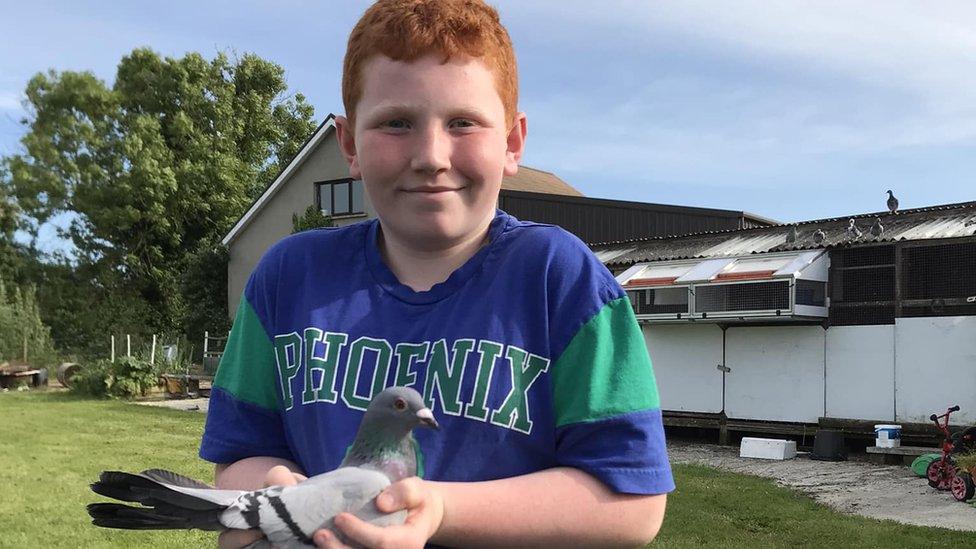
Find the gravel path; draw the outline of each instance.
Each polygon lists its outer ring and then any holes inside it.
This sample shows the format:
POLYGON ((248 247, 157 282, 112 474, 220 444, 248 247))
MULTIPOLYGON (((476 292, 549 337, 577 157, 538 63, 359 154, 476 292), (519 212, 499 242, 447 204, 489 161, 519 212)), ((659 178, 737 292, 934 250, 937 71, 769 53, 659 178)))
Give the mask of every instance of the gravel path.
POLYGON ((209 405, 209 398, 194 398, 190 399, 177 399, 155 400, 137 401, 136 403, 140 405, 162 407, 186 411, 192 411, 206 413, 209 405))
POLYGON ((976 508, 956 501, 948 492, 939 492, 929 487, 925 479, 915 476, 909 467, 880 465, 858 461, 828 462, 811 460, 805 453, 792 460, 778 461, 742 458, 738 457, 738 447, 725 447, 669 440, 669 451, 672 463, 698 463, 724 470, 774 479, 777 484, 799 490, 810 495, 817 501, 838 511, 884 520, 893 520, 901 523, 966 531, 976 531, 976 508))

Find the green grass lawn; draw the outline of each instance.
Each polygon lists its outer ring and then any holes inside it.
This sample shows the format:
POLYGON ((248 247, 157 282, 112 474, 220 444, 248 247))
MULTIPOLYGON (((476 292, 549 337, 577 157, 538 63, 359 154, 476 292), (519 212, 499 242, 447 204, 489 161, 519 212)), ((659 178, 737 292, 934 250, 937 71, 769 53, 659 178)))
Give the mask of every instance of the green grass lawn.
MULTIPOLYGON (((0 393, 0 547, 214 547, 215 534, 196 532, 129 532, 91 527, 83 506, 99 498, 87 488, 102 469, 136 470, 154 467, 167 468, 205 481, 211 478, 212 467, 195 456, 203 424, 203 414, 144 407, 118 402, 79 399, 63 392, 0 393)), ((664 528, 653 546, 670 549, 708 547, 749 548, 939 548, 976 546, 976 534, 909 526, 839 514, 816 504, 811 499, 758 478, 723 472, 699 466, 675 466, 678 489, 670 498, 664 528)))

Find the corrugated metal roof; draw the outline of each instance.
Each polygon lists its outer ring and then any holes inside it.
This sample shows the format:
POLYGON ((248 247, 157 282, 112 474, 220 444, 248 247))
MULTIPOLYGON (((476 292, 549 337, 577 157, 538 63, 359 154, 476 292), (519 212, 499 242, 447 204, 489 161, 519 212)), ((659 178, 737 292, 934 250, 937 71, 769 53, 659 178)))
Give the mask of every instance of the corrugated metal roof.
POLYGON ((674 237, 649 238, 624 242, 597 244, 592 247, 598 256, 608 258, 606 265, 624 265, 639 262, 714 257, 727 257, 778 251, 857 246, 885 242, 966 237, 976 235, 976 201, 899 211, 895 214, 880 212, 796 223, 797 237, 794 243, 786 243, 791 224, 704 233, 674 237), (878 237, 871 236, 870 229, 877 217, 885 231, 878 237), (862 236, 854 238, 848 233, 849 219, 853 219, 862 236), (824 233, 825 239, 820 245, 814 241, 814 233, 819 230, 824 233))

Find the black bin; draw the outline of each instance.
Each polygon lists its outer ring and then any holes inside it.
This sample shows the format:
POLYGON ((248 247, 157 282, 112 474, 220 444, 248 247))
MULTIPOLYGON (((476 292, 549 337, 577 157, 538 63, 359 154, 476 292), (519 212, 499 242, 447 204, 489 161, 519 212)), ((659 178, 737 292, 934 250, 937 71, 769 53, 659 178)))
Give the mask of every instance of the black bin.
POLYGON ((846 461, 848 456, 847 450, 842 432, 833 430, 825 430, 821 429, 816 432, 813 451, 810 459, 826 461, 846 461))

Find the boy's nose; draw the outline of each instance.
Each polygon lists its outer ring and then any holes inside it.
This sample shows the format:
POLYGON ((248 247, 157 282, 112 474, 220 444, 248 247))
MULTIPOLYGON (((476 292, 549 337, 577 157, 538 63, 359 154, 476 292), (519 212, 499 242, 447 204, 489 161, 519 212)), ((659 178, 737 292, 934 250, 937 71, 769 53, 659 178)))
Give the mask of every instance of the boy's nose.
POLYGON ((450 138, 444 130, 433 125, 424 131, 416 133, 413 155, 411 161, 411 168, 416 171, 431 173, 436 173, 450 168, 450 138))

